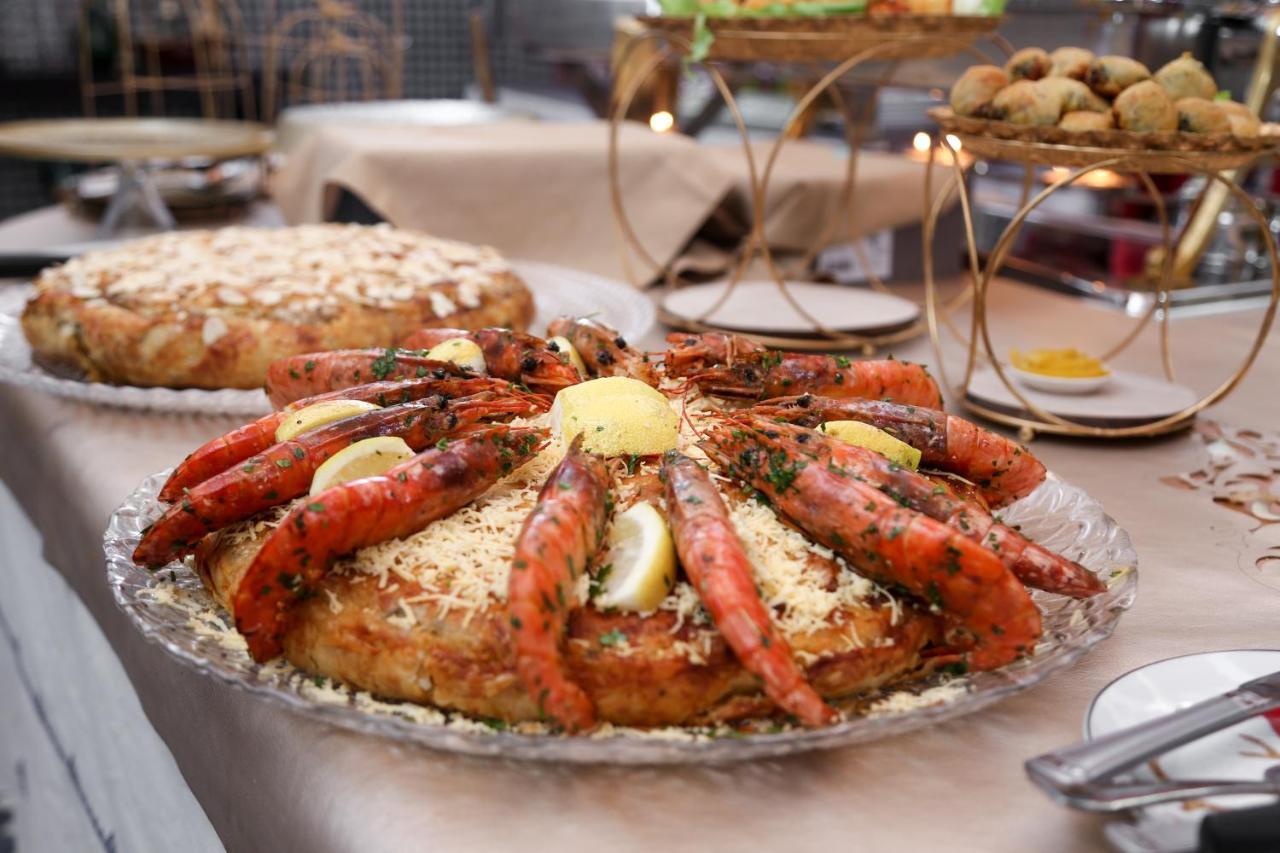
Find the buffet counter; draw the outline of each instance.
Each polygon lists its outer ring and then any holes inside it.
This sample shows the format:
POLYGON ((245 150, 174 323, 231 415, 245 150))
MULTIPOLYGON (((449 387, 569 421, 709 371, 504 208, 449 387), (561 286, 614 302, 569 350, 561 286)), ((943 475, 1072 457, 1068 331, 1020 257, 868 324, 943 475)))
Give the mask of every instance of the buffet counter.
MULTIPOLYGON (((104 577, 101 536, 109 515, 145 476, 171 466, 192 447, 236 425, 232 419, 158 415, 91 406, 0 385, 0 474, 44 537, 44 555, 83 599, 120 659, 146 712, 228 850, 314 850, 494 849, 517 843, 525 849, 723 850, 750 838, 760 849, 818 849, 855 842, 860 849, 1089 850, 1100 847, 1103 820, 1070 812, 1052 803, 1022 775, 1023 760, 1078 738, 1087 703, 1111 679, 1141 664, 1182 653, 1276 645, 1275 612, 1280 586, 1262 576, 1254 561, 1267 545, 1252 534, 1253 520, 1215 505, 1204 491, 1173 488, 1161 480, 1205 465, 1205 442, 1193 431, 1151 441, 1097 443, 1039 438, 1033 448, 1053 471, 1090 491, 1132 535, 1141 561, 1137 604, 1121 621, 1116 634, 1067 672, 976 715, 864 746, 759 763, 653 768, 561 766, 477 759, 398 746, 306 720, 190 671, 144 639, 114 603, 104 577)), ((1002 315, 1028 334, 1055 327, 1119 333, 1130 321, 1107 309, 1001 281, 1002 315)), ((1208 387, 1234 356, 1223 353, 1256 329, 1256 317, 1248 311, 1174 319, 1172 330, 1180 351, 1201 354, 1181 365, 1183 382, 1208 387)), ((1267 432, 1280 418, 1280 341, 1273 336, 1238 392, 1209 414, 1212 421, 1267 432)), ((934 362, 924 339, 896 348, 901 358, 934 362)), ((1134 359, 1153 354, 1154 336, 1133 348, 1134 359)), ((663 330, 655 329, 638 346, 659 347, 663 330)))

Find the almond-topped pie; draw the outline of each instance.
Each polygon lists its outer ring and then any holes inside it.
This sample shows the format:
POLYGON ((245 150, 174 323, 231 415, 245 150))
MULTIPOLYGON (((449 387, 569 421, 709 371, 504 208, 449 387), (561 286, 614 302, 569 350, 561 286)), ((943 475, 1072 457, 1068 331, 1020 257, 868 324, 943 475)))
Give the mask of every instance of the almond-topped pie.
POLYGON ((276 229, 238 227, 162 234, 133 241, 114 249, 91 252, 42 273, 21 322, 39 362, 98 382, 182 388, 251 388, 263 385, 269 363, 284 357, 321 350, 396 346, 411 333, 425 327, 478 328, 496 326, 524 329, 533 316, 533 297, 496 250, 382 225, 318 224, 276 229))

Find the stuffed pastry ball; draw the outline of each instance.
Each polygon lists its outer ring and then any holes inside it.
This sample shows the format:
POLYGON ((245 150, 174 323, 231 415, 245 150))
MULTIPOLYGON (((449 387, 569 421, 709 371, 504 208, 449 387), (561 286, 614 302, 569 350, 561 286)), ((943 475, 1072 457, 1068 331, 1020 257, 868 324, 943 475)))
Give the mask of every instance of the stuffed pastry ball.
POLYGON ((1061 97, 1051 90, 1041 86, 1040 81, 1020 80, 999 92, 992 101, 991 108, 992 116, 1015 124, 1049 126, 1057 124, 1062 112, 1061 97))
POLYGON ((1091 64, 1087 73, 1086 82, 1095 93, 1104 97, 1115 97, 1130 86, 1149 79, 1152 75, 1145 65, 1128 57, 1116 56, 1102 56, 1095 59, 1091 64))
POLYGON ((1042 49, 1033 47, 1020 50, 1013 54, 1005 64, 1004 70, 1012 81, 1024 80, 1038 80, 1048 75, 1052 64, 1048 53, 1042 49))
POLYGON ((996 94, 1009 85, 1009 79, 1004 69, 991 65, 981 65, 968 68, 952 87, 950 95, 950 104, 956 115, 969 116, 977 116, 985 114, 996 94))
POLYGON ((1165 88, 1174 101, 1184 98, 1197 98, 1211 100, 1216 96, 1218 89, 1216 82, 1204 66, 1189 53, 1184 53, 1181 57, 1168 63, 1156 72, 1153 79, 1165 88))
POLYGON ((1113 108, 1117 125, 1122 129, 1136 132, 1171 131, 1178 129, 1178 111, 1164 88, 1152 80, 1146 80, 1125 88, 1115 99, 1113 108))

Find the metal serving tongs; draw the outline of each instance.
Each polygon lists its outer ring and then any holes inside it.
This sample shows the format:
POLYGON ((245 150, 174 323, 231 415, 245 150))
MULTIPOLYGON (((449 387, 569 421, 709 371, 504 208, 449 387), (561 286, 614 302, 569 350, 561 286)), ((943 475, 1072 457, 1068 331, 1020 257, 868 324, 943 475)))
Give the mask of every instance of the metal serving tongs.
POLYGON ((1270 768, 1261 781, 1188 781, 1145 783, 1109 782, 1109 778, 1162 753, 1280 706, 1280 671, 1245 683, 1233 690, 1162 717, 1034 758, 1024 764, 1028 777, 1057 801, 1086 811, 1115 812, 1167 802, 1235 794, 1268 794, 1280 796, 1280 766, 1270 768))

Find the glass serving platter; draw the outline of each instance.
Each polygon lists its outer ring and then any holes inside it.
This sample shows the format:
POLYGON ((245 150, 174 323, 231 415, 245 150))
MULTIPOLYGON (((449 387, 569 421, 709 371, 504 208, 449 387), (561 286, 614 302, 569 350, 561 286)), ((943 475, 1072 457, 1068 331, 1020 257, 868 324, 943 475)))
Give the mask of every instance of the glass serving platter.
MULTIPOLYGON (((177 413, 258 416, 271 410, 262 390, 224 389, 215 390, 125 386, 90 382, 58 375, 33 362, 31 349, 23 334, 19 321, 23 308, 35 289, 31 286, 0 287, 0 382, 43 391, 53 395, 103 405, 177 413)), ((655 310, 650 298, 626 284, 592 274, 540 262, 514 261, 510 263, 534 294, 536 313, 530 329, 539 334, 553 318, 563 315, 594 316, 615 328, 628 340, 640 340, 655 323, 655 310)))
POLYGON ((662 729, 654 732, 608 727, 587 737, 517 732, 462 716, 406 703, 381 702, 368 694, 318 680, 280 659, 263 666, 253 662, 225 614, 205 591, 189 564, 176 562, 154 573, 135 565, 130 558, 142 532, 163 510, 156 497, 169 472, 149 476, 113 515, 104 536, 108 578, 117 602, 147 638, 200 673, 317 720, 378 737, 464 754, 556 762, 634 764, 717 763, 770 757, 845 746, 892 736, 978 711, 1004 697, 1027 688, 1072 665, 1093 646, 1108 638, 1137 595, 1137 557, 1128 535, 1087 492, 1052 475, 1032 493, 1001 511, 1002 518, 1031 538, 1095 571, 1109 584, 1106 592, 1084 601, 1038 592, 1032 594, 1044 613, 1044 634, 1031 656, 999 670, 958 677, 946 676, 888 691, 863 703, 866 710, 828 728, 769 730, 746 734, 729 730, 662 729), (918 697, 909 702, 896 701, 905 694, 918 697))

